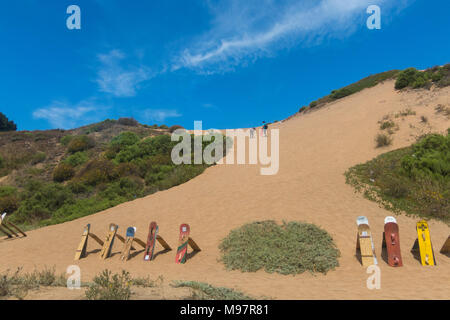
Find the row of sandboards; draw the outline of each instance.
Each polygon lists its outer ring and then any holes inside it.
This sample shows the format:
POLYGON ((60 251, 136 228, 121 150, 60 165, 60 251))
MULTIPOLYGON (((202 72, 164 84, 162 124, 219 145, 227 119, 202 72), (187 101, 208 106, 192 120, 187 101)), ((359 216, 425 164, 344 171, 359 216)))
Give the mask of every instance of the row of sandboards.
MULTIPOLYGON (((100 257, 103 259, 110 257, 115 238, 118 238, 123 244, 123 248, 120 256, 120 260, 125 261, 129 260, 131 255, 131 250, 134 250, 133 244, 135 243, 144 248, 144 260, 149 261, 153 260, 155 256, 155 246, 157 241, 161 244, 165 251, 173 250, 162 237, 158 234, 159 228, 156 222, 150 222, 147 244, 135 236, 136 232, 136 227, 128 227, 126 231, 126 236, 125 238, 118 234, 118 226, 115 224, 110 224, 105 240, 103 241, 90 231, 90 223, 85 227, 82 236, 82 238, 75 255, 75 260, 78 260, 86 256, 87 252, 87 244, 89 236, 102 246, 100 253, 100 257)), ((190 236, 190 226, 187 224, 181 224, 180 229, 179 242, 176 255, 175 262, 183 264, 186 262, 188 254, 187 253, 188 245, 195 251, 200 251, 200 248, 190 236)))
POLYGON ((27 236, 25 232, 24 232, 14 224, 10 221, 6 221, 6 217, 7 213, 5 211, 0 217, 0 231, 4 234, 10 239, 12 239, 16 237, 18 238, 22 236, 25 237, 27 236))
MULTIPOLYGON (((389 216, 385 218, 382 249, 386 249, 388 265, 395 267, 401 267, 403 264, 401 255, 399 233, 399 229, 396 218, 389 216)), ((357 252, 361 257, 361 262, 363 266, 378 265, 368 219, 364 216, 357 217, 358 230, 356 248, 357 252)), ((422 265, 427 266, 431 266, 436 265, 436 261, 431 240, 428 224, 425 220, 421 220, 416 224, 417 237, 411 250, 414 255, 420 259, 422 265)), ((450 235, 442 247, 440 253, 449 255, 450 251, 450 235)))

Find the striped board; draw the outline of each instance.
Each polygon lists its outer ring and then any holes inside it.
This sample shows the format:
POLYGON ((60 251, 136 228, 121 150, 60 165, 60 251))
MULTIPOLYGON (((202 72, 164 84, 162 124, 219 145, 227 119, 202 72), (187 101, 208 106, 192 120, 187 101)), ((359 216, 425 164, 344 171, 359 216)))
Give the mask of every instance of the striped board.
POLYGON ((187 224, 182 224, 180 227, 180 231, 179 240, 175 261, 175 263, 179 264, 183 264, 186 262, 189 237, 190 233, 190 226, 187 224))
POLYGON ((159 228, 156 222, 154 222, 154 221, 150 223, 149 230, 146 247, 145 249, 144 258, 145 261, 149 261, 153 260, 154 256, 154 251, 158 232, 159 228))

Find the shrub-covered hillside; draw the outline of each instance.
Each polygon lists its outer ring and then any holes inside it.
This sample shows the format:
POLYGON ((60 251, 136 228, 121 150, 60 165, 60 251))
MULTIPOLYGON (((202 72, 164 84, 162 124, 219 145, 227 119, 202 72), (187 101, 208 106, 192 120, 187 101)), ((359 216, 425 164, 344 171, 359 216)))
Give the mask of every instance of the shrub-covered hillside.
POLYGON ((445 87, 450 85, 450 63, 443 66, 436 66, 423 71, 420 71, 414 68, 409 68, 401 71, 399 70, 393 70, 371 75, 363 79, 342 88, 333 91, 328 95, 311 102, 308 106, 304 106, 300 108, 299 113, 306 112, 310 110, 319 108, 327 103, 340 99, 358 92, 364 89, 372 87, 387 80, 396 79, 395 88, 398 90, 406 88, 416 89, 421 88, 430 89, 434 85, 441 87, 445 87))
POLYGON ((347 182, 356 187, 358 191, 363 191, 366 197, 378 202, 386 208, 396 212, 405 212, 413 215, 438 219, 450 224, 450 128, 447 135, 431 134, 422 138, 416 143, 409 147, 392 151, 381 155, 369 162, 352 167, 347 173, 347 182))
POLYGON ((106 120, 106 121, 85 127, 67 131, 59 130, 5 133, 0 134, 0 210, 8 212, 13 221, 29 228, 63 222, 100 211, 124 202, 181 184, 203 172, 207 164, 174 166, 171 159, 171 151, 176 142, 172 142, 169 133, 180 126, 175 126, 171 128, 141 125, 133 119, 106 120))

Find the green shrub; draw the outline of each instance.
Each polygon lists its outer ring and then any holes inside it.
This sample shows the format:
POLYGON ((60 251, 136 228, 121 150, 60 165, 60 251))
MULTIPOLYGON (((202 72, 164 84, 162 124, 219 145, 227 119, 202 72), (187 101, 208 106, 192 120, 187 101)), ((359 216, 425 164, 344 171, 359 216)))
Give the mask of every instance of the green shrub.
POLYGON ((193 293, 189 300, 253 300, 252 298, 246 295, 241 292, 231 289, 223 287, 216 287, 209 284, 203 282, 189 281, 175 281, 172 286, 176 288, 187 287, 193 289, 193 293))
POLYGON ((31 164, 34 165, 35 165, 44 161, 45 161, 46 157, 47 157, 45 153, 43 152, 38 152, 34 154, 31 159, 31 164))
POLYGON ((114 180, 114 164, 110 161, 106 159, 94 159, 87 163, 85 167, 81 169, 77 177, 81 181, 89 185, 97 185, 101 183, 105 183, 114 180))
POLYGON ((159 126, 160 129, 168 129, 168 126, 163 124, 164 125, 159 126))
POLYGON ((121 274, 116 274, 112 275, 111 271, 105 269, 101 274, 96 276, 93 280, 93 284, 86 290, 85 295, 88 300, 129 300, 131 296, 131 292, 130 285, 132 280, 128 272, 127 273, 124 269, 121 274))
POLYGON ((15 195, 6 195, 0 197, 0 215, 4 212, 11 213, 15 212, 18 209, 19 205, 19 200, 17 196, 15 195))
POLYGON ((84 151, 93 147, 94 147, 95 143, 93 139, 85 135, 80 135, 72 138, 67 146, 70 153, 74 153, 82 151, 84 151))
POLYGON ((399 73, 395 84, 395 89, 402 89, 412 85, 416 80, 417 77, 420 72, 417 69, 413 68, 407 68, 399 73))
POLYGON ((118 123, 123 125, 130 126, 138 126, 139 124, 139 122, 133 118, 119 118, 118 121, 118 123))
POLYGON ((380 125, 380 129, 382 130, 389 129, 395 127, 395 122, 391 120, 387 120, 389 121, 382 121, 380 125))
POLYGON ((72 135, 65 135, 67 136, 63 136, 60 140, 60 143, 64 145, 65 146, 67 146, 69 144, 73 137, 72 135))
POLYGON ((391 145, 392 143, 392 138, 385 134, 377 134, 376 138, 375 139, 377 148, 391 145))
POLYGON ((368 199, 380 203, 383 207, 396 213, 405 212, 412 215, 428 218, 435 218, 448 223, 450 219, 450 135, 431 134, 421 138, 413 146, 392 151, 381 155, 365 163, 352 167, 346 172, 347 182, 355 187, 359 191, 363 192, 368 199))
POLYGON ((73 167, 69 164, 65 163, 61 163, 54 169, 53 174, 53 180, 57 182, 63 182, 67 180, 69 180, 75 175, 75 171, 73 167))
POLYGON ((282 274, 297 274, 307 271, 324 273, 337 267, 340 254, 331 237, 327 232, 311 224, 295 222, 284 223, 281 226, 272 221, 265 221, 252 223, 231 231, 229 235, 221 242, 220 247, 222 254, 222 260, 227 268, 233 270, 237 269, 246 272, 254 272, 262 269, 270 273, 276 272, 282 274))
POLYGON ((17 126, 14 122, 9 120, 1 111, 0 113, 0 131, 15 131, 17 130, 17 126))
POLYGON ((71 165, 73 167, 75 167, 83 164, 87 162, 88 160, 88 156, 86 152, 75 152, 75 153, 71 155, 64 160, 64 163, 71 165))

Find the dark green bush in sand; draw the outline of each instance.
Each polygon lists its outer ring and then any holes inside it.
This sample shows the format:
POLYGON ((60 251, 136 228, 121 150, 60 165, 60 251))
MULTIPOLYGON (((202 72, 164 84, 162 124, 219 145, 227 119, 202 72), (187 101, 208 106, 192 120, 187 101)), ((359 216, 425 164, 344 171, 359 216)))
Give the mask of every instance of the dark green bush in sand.
POLYGON ((302 273, 306 271, 325 273, 339 265, 337 259, 341 254, 336 247, 331 236, 324 230, 312 224, 296 222, 284 223, 280 226, 273 221, 262 221, 248 224, 232 231, 219 245, 223 255, 221 260, 229 270, 240 270, 244 272, 254 272, 262 269, 270 273, 276 272, 285 275, 302 273))

